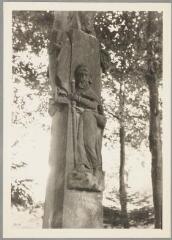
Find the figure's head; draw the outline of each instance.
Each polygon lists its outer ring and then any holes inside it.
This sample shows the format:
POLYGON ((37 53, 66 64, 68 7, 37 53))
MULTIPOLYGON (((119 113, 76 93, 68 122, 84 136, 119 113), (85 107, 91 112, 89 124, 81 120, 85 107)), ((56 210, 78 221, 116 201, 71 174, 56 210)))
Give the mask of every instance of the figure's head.
POLYGON ((84 89, 88 87, 91 83, 91 81, 89 71, 87 66, 83 64, 79 65, 78 65, 75 70, 74 74, 76 83, 76 88, 84 89))

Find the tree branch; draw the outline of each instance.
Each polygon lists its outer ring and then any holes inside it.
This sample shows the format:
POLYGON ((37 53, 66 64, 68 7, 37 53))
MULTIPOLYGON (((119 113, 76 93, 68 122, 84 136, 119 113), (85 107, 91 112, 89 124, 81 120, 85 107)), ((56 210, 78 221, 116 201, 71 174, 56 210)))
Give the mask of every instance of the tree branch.
POLYGON ((120 117, 119 117, 111 112, 107 111, 108 114, 117 119, 120 120, 120 117))

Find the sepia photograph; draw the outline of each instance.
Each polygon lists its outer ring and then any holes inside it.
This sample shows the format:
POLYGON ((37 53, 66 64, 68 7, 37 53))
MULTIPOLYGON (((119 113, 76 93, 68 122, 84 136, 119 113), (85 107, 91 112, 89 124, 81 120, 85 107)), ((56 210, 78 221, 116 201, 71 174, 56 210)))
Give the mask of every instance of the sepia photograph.
POLYGON ((171 191, 170 187, 171 161, 171 109, 171 3, 71 3, 5 2, 4 7, 4 130, 3 185, 3 227, 4 237, 94 237, 128 237, 132 238, 149 237, 171 237, 171 191))

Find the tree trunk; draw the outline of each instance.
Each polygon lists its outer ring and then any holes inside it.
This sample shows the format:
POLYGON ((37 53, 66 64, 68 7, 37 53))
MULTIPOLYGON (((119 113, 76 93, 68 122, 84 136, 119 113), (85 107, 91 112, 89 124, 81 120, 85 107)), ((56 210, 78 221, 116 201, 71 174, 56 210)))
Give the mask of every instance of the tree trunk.
POLYGON ((120 131, 119 135, 120 137, 120 163, 119 180, 120 184, 119 191, 120 196, 121 214, 121 218, 122 224, 124 228, 129 228, 128 214, 127 211, 127 195, 125 187, 125 134, 124 119, 124 115, 123 117, 124 111, 124 94, 122 88, 122 84, 121 82, 120 89, 120 108, 121 112, 120 125, 120 131))
POLYGON ((155 224, 155 228, 162 228, 162 153, 161 130, 161 124, 159 107, 158 84, 158 79, 156 75, 157 67, 156 69, 156 64, 154 60, 154 44, 151 35, 154 29, 155 13, 150 11, 148 14, 147 37, 147 43, 148 41, 147 48, 148 58, 147 62, 148 68, 148 72, 146 75, 146 79, 149 89, 150 98, 149 96, 150 111, 149 142, 152 158, 152 171, 151 169, 152 177, 153 199, 154 204, 155 224))
POLYGON ((155 228, 162 228, 162 149, 161 134, 160 117, 160 113, 158 103, 158 87, 157 80, 153 74, 149 76, 148 82, 150 97, 150 128, 149 139, 150 149, 152 156, 152 176, 153 198, 154 206, 155 220, 155 228))
POLYGON ((120 176, 119 174, 120 180, 120 187, 119 191, 120 195, 121 213, 121 217, 122 223, 124 228, 129 228, 128 216, 127 211, 127 196, 125 186, 125 152, 125 131, 124 126, 121 125, 120 128, 120 176))

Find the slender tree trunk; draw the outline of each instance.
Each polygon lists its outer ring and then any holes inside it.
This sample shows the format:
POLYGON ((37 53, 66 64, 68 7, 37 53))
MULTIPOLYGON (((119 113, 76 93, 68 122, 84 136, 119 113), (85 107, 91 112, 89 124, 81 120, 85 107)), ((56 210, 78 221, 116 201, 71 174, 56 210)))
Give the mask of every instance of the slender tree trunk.
POLYGON ((149 91, 150 97, 149 95, 150 112, 149 141, 150 149, 152 156, 152 171, 151 169, 152 177, 153 200, 154 203, 155 223, 155 228, 162 228, 162 153, 161 130, 161 124, 159 107, 158 84, 158 80, 156 75, 156 71, 154 59, 154 46, 151 38, 151 34, 154 28, 155 14, 154 12, 149 12, 148 15, 147 36, 147 40, 148 44, 147 43, 148 60, 147 65, 148 63, 148 73, 146 74, 146 78, 149 89, 149 91))
POLYGON ((150 149, 152 156, 152 176, 153 198, 154 206, 155 220, 155 228, 162 228, 162 150, 161 133, 160 118, 160 114, 158 100, 158 87, 157 80, 154 75, 150 75, 148 81, 149 90, 150 96, 150 128, 149 139, 150 149))
POLYGON ((125 187, 125 131, 124 126, 121 125, 120 128, 120 175, 120 187, 119 191, 120 195, 121 213, 121 217, 122 223, 124 228, 129 228, 128 216, 127 209, 127 195, 125 187))
POLYGON ((125 187, 125 134, 124 119, 123 115, 124 111, 124 94, 122 91, 122 85, 120 88, 120 106, 121 110, 120 129, 120 134, 119 132, 120 140, 120 161, 119 180, 120 184, 119 191, 120 198, 121 212, 121 217, 122 223, 124 228, 129 228, 128 214, 127 211, 127 195, 125 187))

